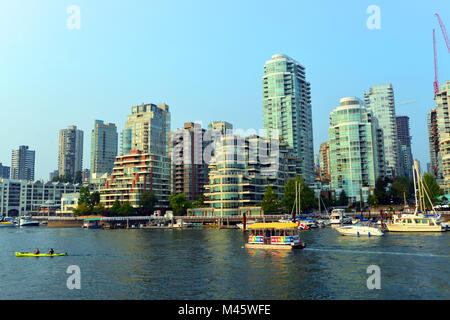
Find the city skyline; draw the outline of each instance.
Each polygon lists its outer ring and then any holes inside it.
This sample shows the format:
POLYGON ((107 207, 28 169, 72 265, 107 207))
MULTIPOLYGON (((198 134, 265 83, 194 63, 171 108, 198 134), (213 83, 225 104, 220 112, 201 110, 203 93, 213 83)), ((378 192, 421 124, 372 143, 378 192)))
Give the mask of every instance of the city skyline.
MULTIPOLYGON (((293 22, 281 21, 278 27, 265 28, 261 21, 252 26, 251 22, 241 22, 234 26, 228 23, 230 17, 249 16, 253 10, 265 19, 273 14, 266 8, 249 3, 242 4, 241 10, 235 14, 232 4, 192 4, 192 8, 182 3, 180 9, 173 12, 164 4, 143 4, 125 8, 115 4, 108 4, 108 13, 100 9, 107 3, 100 1, 95 4, 80 0, 82 22, 80 30, 68 30, 65 25, 67 4, 58 4, 52 1, 25 12, 14 4, 1 4, 0 17, 10 34, 0 31, 4 38, 2 58, 8 62, 0 78, 0 82, 6 89, 0 96, 0 102, 6 119, 22 118, 19 125, 13 120, 15 134, 11 135, 13 128, 8 122, 0 130, 0 134, 5 137, 0 148, 0 162, 10 167, 10 151, 20 145, 30 145, 36 152, 36 179, 47 179, 49 173, 57 167, 58 141, 58 130, 73 124, 85 132, 91 132, 95 118, 117 124, 118 132, 122 132, 130 107, 144 103, 167 104, 171 106, 172 121, 171 130, 182 126, 184 122, 201 121, 204 128, 210 121, 226 121, 241 129, 263 129, 262 97, 261 90, 264 63, 274 54, 287 54, 307 69, 307 81, 311 83, 314 153, 318 153, 320 144, 327 141, 329 115, 341 97, 356 96, 363 99, 363 91, 375 85, 391 83, 395 89, 396 103, 416 99, 416 103, 397 107, 395 113, 410 116, 413 156, 426 165, 429 161, 427 131, 426 114, 434 106, 432 81, 434 75, 432 49, 432 29, 440 29, 433 13, 440 12, 443 20, 448 23, 448 3, 442 1, 441 5, 415 4, 407 6, 380 1, 382 21, 380 30, 369 30, 366 26, 368 4, 356 2, 344 9, 332 3, 324 8, 308 4, 286 3, 299 12, 299 19, 293 22), (188 37, 181 40, 177 26, 157 27, 157 32, 151 33, 161 19, 183 17, 183 13, 205 18, 202 22, 191 25, 180 34, 188 37), (142 44, 142 40, 152 40, 166 50, 155 50, 148 56, 136 51, 142 44), (370 44, 370 50, 359 52, 346 49, 350 40, 355 37, 361 40, 361 49, 370 44), (122 9, 135 18, 136 22, 114 24, 115 18, 120 18, 122 9), (119 49, 113 37, 101 38, 103 28, 109 28, 108 34, 117 35, 123 44, 119 49), (297 31, 304 41, 300 44, 288 43, 289 35, 297 31), (200 47, 179 53, 177 40, 182 47, 193 41, 200 47), (205 14, 210 10, 220 8, 224 14, 218 20, 205 14), (408 15, 411 22, 395 23, 397 14, 408 15), (265 38, 282 31, 287 34, 263 44, 265 38), (147 28, 139 20, 147 17, 157 19, 147 28), (334 31, 323 25, 323 20, 336 27, 334 31), (260 44, 258 52, 251 48, 256 40, 260 44), (211 48, 207 40, 216 31, 211 48), (44 72, 48 73, 41 83, 37 80, 44 72), (205 23, 211 26, 211 30, 202 29, 205 23), (243 48, 239 47, 243 40, 248 42, 243 48), (314 32, 310 32, 309 24, 314 25, 314 32), (387 54, 385 42, 391 45, 387 54), (55 54, 48 50, 59 47, 55 54), (132 56, 135 62, 128 62, 132 56), (235 39, 237 44, 230 46, 235 39)), ((450 79, 450 61, 441 34, 437 34, 440 84, 450 79)), ((83 161, 85 169, 90 162, 90 138, 85 136, 83 161)))

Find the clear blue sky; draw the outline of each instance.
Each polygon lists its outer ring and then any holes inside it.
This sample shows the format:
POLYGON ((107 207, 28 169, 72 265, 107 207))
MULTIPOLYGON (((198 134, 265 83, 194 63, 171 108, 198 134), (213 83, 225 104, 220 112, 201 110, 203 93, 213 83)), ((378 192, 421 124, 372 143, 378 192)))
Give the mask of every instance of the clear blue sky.
POLYGON ((10 1, 2 0, 0 6, 0 162, 10 166, 12 149, 24 144, 36 151, 36 178, 48 179, 49 172, 57 168, 58 132, 69 125, 77 125, 84 133, 84 167, 90 167, 90 136, 95 118, 115 123, 121 132, 132 105, 143 103, 167 103, 171 108, 173 130, 188 121, 202 121, 205 127, 212 120, 225 120, 244 130, 262 128, 262 79, 264 63, 277 53, 287 54, 306 67, 307 80, 311 82, 315 153, 321 143, 328 140, 329 113, 338 105, 342 96, 363 96, 363 91, 376 84, 393 83, 397 103, 416 99, 416 103, 397 107, 397 114, 410 116, 413 141, 413 155, 420 160, 423 170, 429 160, 426 114, 434 105, 432 84, 434 79, 432 29, 437 30, 440 82, 450 79, 450 57, 434 14, 438 12, 450 31, 450 4, 449 0, 433 1, 299 1, 160 1, 138 0, 131 1, 73 0, 10 1), (370 30, 366 27, 367 7, 374 4, 381 8, 381 30, 370 30), (68 30, 66 23, 69 15, 66 11, 69 5, 78 5, 81 10, 81 30, 68 30))

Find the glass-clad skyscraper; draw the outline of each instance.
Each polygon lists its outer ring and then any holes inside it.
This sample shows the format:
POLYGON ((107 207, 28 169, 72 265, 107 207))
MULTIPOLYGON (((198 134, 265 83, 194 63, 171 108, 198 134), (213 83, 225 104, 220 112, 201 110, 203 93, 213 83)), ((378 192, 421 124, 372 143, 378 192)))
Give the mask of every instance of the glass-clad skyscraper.
POLYGON ((96 120, 92 131, 91 144, 91 166, 90 170, 91 174, 100 175, 106 173, 112 173, 114 163, 118 150, 118 135, 116 125, 112 123, 105 123, 101 120, 96 120))
POLYGON ((399 154, 400 166, 402 171, 398 173, 404 176, 412 178, 412 173, 413 159, 411 147, 411 139, 409 121, 409 116, 396 116, 397 128, 397 132, 399 147, 399 154))
POLYGON ((330 188, 339 191, 344 191, 350 202, 359 202, 362 194, 363 202, 368 200, 370 189, 374 189, 377 178, 385 176, 385 170, 383 154, 383 144, 382 131, 378 125, 377 119, 373 116, 371 111, 367 109, 362 101, 355 97, 348 97, 340 100, 340 106, 331 112, 330 117, 329 137, 330 151, 330 169, 331 179, 330 188))
POLYGON ((278 134, 282 143, 283 143, 293 150, 294 154, 300 161, 300 172, 304 180, 308 183, 312 183, 314 179, 314 159, 313 140, 311 96, 310 91, 310 83, 306 81, 305 68, 296 61, 286 55, 276 54, 270 60, 265 63, 263 81, 263 106, 264 126, 266 138, 273 138, 278 134))
POLYGON ((33 181, 35 173, 35 150, 29 150, 29 146, 20 146, 19 149, 12 151, 12 156, 10 172, 11 179, 15 179, 33 181))
POLYGON ((372 111, 373 115, 378 119, 379 126, 383 129, 385 159, 387 168, 387 175, 392 176, 401 173, 401 167, 399 159, 399 152, 398 150, 399 146, 397 138, 397 127, 395 109, 394 91, 392 84, 384 84, 382 85, 376 85, 370 88, 368 93, 364 93, 365 103, 368 109, 372 111))

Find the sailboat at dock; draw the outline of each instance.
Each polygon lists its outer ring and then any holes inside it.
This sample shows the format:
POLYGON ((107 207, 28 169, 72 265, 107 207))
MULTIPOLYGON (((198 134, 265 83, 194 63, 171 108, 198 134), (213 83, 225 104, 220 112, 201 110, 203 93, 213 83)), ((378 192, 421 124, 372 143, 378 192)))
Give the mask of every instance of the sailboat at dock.
POLYGON ((427 216, 424 212, 424 203, 423 199, 425 195, 431 204, 432 203, 430 196, 424 186, 418 167, 417 161, 415 161, 413 167, 414 192, 416 205, 415 208, 414 213, 401 213, 393 215, 393 220, 385 223, 386 227, 389 232, 440 232, 445 231, 440 222, 433 216, 427 216))

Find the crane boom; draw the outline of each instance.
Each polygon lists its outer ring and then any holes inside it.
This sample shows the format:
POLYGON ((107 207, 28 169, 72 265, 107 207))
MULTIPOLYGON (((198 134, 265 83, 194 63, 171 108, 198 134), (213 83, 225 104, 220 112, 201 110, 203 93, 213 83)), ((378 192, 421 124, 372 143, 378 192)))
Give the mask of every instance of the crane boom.
POLYGON ((440 18, 439 14, 435 13, 437 14, 435 14, 437 18, 441 29, 444 37, 445 42, 449 52, 450 54, 450 43, 446 30, 445 26, 440 18))
POLYGON ((435 94, 438 94, 439 92, 438 72, 437 55, 436 48, 435 31, 433 28, 433 41, 434 59, 435 78, 434 84, 433 82, 434 90, 435 94))

